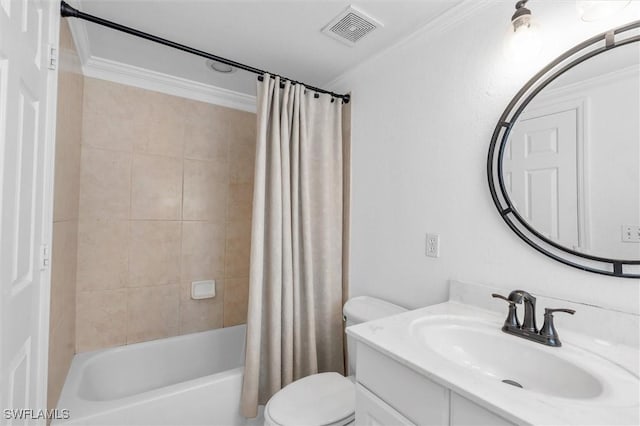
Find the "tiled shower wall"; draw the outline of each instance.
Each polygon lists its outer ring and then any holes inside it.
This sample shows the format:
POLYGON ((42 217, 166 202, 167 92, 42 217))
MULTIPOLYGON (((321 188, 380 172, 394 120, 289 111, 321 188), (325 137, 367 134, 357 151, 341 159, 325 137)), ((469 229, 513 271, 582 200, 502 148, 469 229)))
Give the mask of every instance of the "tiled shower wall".
POLYGON ((60 55, 58 81, 58 100, 56 136, 54 203, 50 319, 49 341, 48 400, 49 409, 55 407, 75 351, 76 269, 80 164, 83 88, 84 79, 81 73, 80 62, 66 20, 62 19, 60 27, 60 55))
POLYGON ((79 209, 77 279, 76 350, 81 352, 244 323, 246 319, 255 138, 255 114, 230 109, 86 77, 84 89, 79 209), (190 297, 190 281, 216 279, 216 298, 193 301, 190 297))

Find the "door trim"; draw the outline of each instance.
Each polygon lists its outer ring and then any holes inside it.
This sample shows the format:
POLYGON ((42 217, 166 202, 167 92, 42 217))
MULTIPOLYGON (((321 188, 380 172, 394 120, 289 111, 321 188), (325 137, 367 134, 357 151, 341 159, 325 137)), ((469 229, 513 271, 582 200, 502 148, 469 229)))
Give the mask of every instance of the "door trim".
MULTIPOLYGON (((54 70, 48 69, 47 82, 46 128, 44 146, 43 213, 41 244, 45 244, 50 249, 52 245, 54 180, 56 133, 57 105, 58 73, 59 65, 54 70)), ((51 261, 49 266, 42 268, 41 284, 39 336, 37 357, 38 361, 38 370, 41 374, 38 381, 36 399, 38 406, 47 410, 49 347, 51 283, 51 261)), ((52 46, 59 50, 60 10, 60 0, 54 0, 49 7, 49 25, 48 46, 52 46)), ((44 55, 49 54, 45 50, 44 55)))

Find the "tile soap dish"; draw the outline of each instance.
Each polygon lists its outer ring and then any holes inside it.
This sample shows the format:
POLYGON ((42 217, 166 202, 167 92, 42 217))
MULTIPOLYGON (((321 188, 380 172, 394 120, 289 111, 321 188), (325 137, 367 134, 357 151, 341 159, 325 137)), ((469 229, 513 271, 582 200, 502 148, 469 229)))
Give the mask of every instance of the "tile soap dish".
POLYGON ((215 289, 215 280, 206 280, 202 281, 195 281, 191 283, 191 298, 196 300, 201 299, 214 298, 216 294, 215 289))

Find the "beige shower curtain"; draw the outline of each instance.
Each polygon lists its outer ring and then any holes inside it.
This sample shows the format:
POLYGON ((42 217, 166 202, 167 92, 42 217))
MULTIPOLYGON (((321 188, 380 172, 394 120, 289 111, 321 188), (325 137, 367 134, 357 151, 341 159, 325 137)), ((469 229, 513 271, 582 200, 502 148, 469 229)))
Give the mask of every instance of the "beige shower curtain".
POLYGON ((263 404, 278 390, 297 379, 320 372, 334 371, 343 373, 342 278, 343 232, 343 156, 342 101, 323 94, 319 98, 299 84, 286 83, 280 88, 280 79, 265 75, 263 81, 258 81, 257 114, 258 121, 251 249, 250 281, 245 368, 242 395, 242 413, 248 417, 256 417, 258 404, 263 404))

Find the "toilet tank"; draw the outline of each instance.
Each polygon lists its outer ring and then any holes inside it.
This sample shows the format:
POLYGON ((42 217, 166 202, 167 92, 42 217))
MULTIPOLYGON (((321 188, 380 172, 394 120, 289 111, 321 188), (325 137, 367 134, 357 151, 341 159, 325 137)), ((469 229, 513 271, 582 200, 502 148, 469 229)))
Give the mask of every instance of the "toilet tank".
MULTIPOLYGON (((349 299, 345 304, 343 310, 343 315, 347 327, 365 322, 370 321, 397 314, 408 311, 405 308, 383 300, 367 296, 360 296, 349 299)), ((355 375, 356 353, 356 341, 351 337, 347 335, 347 354, 349 363, 348 370, 349 375, 355 375)))

